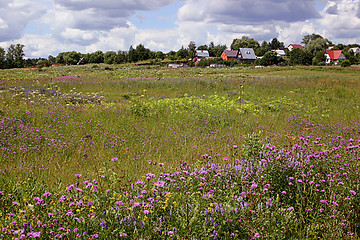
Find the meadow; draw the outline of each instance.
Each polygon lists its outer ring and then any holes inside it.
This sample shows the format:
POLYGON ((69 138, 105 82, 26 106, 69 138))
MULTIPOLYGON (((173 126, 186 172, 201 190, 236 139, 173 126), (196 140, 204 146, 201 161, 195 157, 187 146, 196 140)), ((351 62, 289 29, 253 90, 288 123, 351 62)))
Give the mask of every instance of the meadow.
POLYGON ((279 67, 257 68, 247 66, 228 68, 189 68, 173 69, 157 66, 117 65, 98 64, 78 66, 56 66, 47 68, 0 70, 0 239, 54 238, 77 239, 302 239, 360 239, 360 221, 359 148, 360 140, 360 66, 344 67, 279 67))

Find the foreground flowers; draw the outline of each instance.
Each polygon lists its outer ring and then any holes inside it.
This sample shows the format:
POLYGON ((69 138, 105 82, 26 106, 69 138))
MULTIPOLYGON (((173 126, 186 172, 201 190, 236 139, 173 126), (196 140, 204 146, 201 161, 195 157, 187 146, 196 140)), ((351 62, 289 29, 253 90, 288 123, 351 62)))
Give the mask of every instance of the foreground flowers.
MULTIPOLYGON (((35 196, 10 192, 6 189, 1 189, 0 196, 2 207, 0 218, 1 238, 100 238, 105 239, 111 236, 128 239, 145 238, 179 239, 184 238, 208 239, 241 238, 265 238, 280 239, 291 238, 300 235, 293 229, 301 229, 301 237, 331 237, 358 236, 360 221, 360 202, 356 195, 359 190, 358 178, 359 174, 358 147, 336 149, 310 154, 298 154, 307 150, 308 143, 293 149, 293 153, 270 145, 263 147, 259 157, 248 160, 219 157, 223 164, 209 163, 200 168, 192 167, 183 162, 179 170, 171 173, 163 172, 157 175, 149 173, 126 188, 120 185, 109 172, 101 176, 100 180, 88 179, 80 174, 76 174, 78 181, 56 192, 44 192, 35 196)), ((115 157, 110 160, 108 164, 116 164, 115 157)))

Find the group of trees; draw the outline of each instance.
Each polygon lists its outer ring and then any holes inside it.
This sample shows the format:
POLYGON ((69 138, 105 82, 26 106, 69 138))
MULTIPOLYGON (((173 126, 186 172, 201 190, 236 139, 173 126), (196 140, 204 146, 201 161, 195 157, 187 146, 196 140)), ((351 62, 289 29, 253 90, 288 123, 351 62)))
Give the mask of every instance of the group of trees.
MULTIPOLYGON (((197 47, 195 42, 191 41, 187 47, 182 46, 178 51, 172 51, 165 53, 160 51, 154 52, 140 44, 133 48, 132 45, 128 51, 107 51, 109 52, 96 51, 92 53, 83 54, 75 51, 61 52, 55 57, 50 55, 47 59, 43 58, 33 59, 24 59, 24 45, 20 44, 13 44, 8 47, 7 51, 0 47, 0 69, 9 68, 18 68, 38 65, 43 66, 49 66, 55 63, 76 65, 77 64, 97 63, 118 64, 128 62, 137 62, 151 59, 152 61, 157 63, 166 58, 172 60, 180 60, 185 61, 193 58, 196 50, 208 50, 210 57, 219 58, 213 61, 229 65, 233 65, 237 62, 225 62, 220 59, 222 52, 227 49, 227 45, 215 45, 213 41, 206 45, 201 45, 197 47)), ((262 58, 257 59, 256 64, 263 65, 276 65, 280 64, 301 65, 321 65, 325 64, 325 52, 328 47, 332 46, 334 50, 343 50, 343 51, 350 64, 360 63, 360 54, 356 55, 348 49, 352 47, 360 47, 358 44, 348 45, 339 44, 335 45, 330 41, 317 34, 303 36, 302 43, 305 47, 304 49, 296 48, 289 52, 285 47, 284 43, 275 38, 268 42, 264 40, 261 44, 257 41, 247 36, 240 38, 233 39, 230 49, 237 50, 240 48, 253 48, 257 56, 262 56, 262 58), (285 50, 287 57, 286 59, 279 57, 271 50, 280 49, 285 50)))
POLYGON ((4 48, 0 47, 0 69, 11 68, 20 68, 25 66, 25 61, 24 57, 25 55, 23 50, 24 46, 25 45, 19 44, 15 44, 17 45, 12 44, 7 48, 6 52, 4 48))

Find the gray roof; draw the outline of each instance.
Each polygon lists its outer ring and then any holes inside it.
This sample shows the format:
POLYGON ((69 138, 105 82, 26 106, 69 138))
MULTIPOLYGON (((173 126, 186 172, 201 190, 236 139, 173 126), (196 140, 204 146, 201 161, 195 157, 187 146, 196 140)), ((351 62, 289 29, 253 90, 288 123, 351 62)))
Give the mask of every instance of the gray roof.
POLYGON ((196 56, 199 57, 209 57, 209 52, 206 50, 197 50, 196 52, 196 56))
POLYGON ((254 50, 251 48, 240 48, 239 51, 239 58, 246 60, 256 60, 256 56, 254 50))

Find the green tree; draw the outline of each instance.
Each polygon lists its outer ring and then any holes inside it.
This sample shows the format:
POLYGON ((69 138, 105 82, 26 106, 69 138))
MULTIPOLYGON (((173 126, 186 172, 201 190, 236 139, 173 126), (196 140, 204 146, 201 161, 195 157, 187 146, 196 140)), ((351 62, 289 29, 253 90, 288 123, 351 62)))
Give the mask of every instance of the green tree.
POLYGON ((165 54, 161 51, 157 51, 155 55, 156 60, 157 59, 161 59, 161 60, 165 58, 165 54))
POLYGON ((281 57, 278 57, 276 53, 271 51, 265 53, 263 57, 259 59, 257 59, 255 63, 261 65, 265 66, 276 65, 284 61, 281 57))
POLYGON ((182 45, 181 49, 178 50, 176 54, 176 58, 180 60, 181 59, 186 59, 188 55, 188 52, 182 45))
POLYGON ((221 44, 214 46, 216 45, 212 42, 211 41, 208 48, 209 54, 212 57, 220 57, 223 51, 227 49, 227 46, 225 45, 219 45, 221 44))
POLYGON ((277 38, 273 38, 271 42, 269 43, 270 49, 275 49, 284 48, 284 43, 279 41, 277 38))
POLYGON ((290 53, 289 62, 292 65, 311 65, 312 63, 312 55, 307 51, 303 49, 298 48, 294 48, 290 53))
POLYGON ((316 52, 316 53, 313 59, 312 60, 312 65, 325 65, 326 60, 325 51, 320 51, 316 52))
POLYGON ((320 35, 318 34, 314 34, 314 33, 310 35, 305 35, 303 38, 301 43, 305 45, 306 45, 312 40, 318 39, 322 39, 324 38, 320 35))
POLYGON ((306 50, 309 51, 315 58, 316 53, 320 51, 326 51, 327 47, 328 49, 329 44, 328 40, 323 38, 317 38, 313 40, 309 41, 305 47, 306 50))
POLYGON ((197 50, 208 50, 208 46, 206 45, 202 45, 198 47, 197 50))
POLYGON ((131 45, 128 53, 128 60, 131 62, 137 62, 139 59, 137 52, 131 45))
POLYGON ((254 38, 249 38, 248 36, 244 36, 240 39, 233 39, 233 41, 230 47, 233 50, 239 50, 239 48, 252 48, 256 51, 260 46, 259 42, 253 39, 254 38))
POLYGON ((194 41, 190 41, 190 42, 188 46, 188 51, 190 51, 195 52, 196 48, 196 45, 194 41))
POLYGON ((104 54, 103 52, 99 50, 100 51, 97 51, 93 53, 90 54, 89 64, 90 63, 103 63, 104 61, 104 54))
POLYGON ((115 51, 107 51, 104 55, 104 63, 109 64, 115 64, 117 63, 116 60, 117 55, 115 51))
POLYGON ((6 57, 7 66, 10 68, 20 68, 24 67, 25 62, 24 57, 25 55, 23 50, 24 46, 25 45, 19 44, 15 44, 17 45, 11 44, 8 48, 7 50, 6 57))
POLYGON ((6 67, 5 65, 6 53, 4 48, 0 47, 0 69, 4 69, 6 67))

